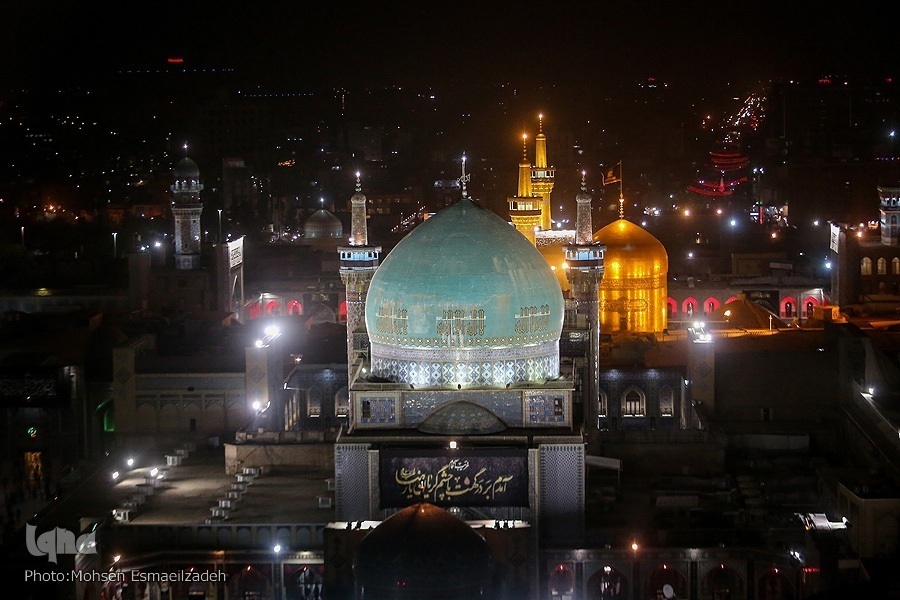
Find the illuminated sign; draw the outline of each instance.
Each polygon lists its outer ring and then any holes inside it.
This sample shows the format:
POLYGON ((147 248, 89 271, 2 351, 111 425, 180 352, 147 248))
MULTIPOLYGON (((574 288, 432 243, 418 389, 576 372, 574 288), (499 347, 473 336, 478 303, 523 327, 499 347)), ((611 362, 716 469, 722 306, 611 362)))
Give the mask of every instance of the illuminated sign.
POLYGON ((233 269, 241 265, 243 261, 243 237, 242 237, 232 242, 228 242, 227 246, 229 258, 229 268, 233 269))
POLYGON ((496 506, 528 506, 528 480, 527 451, 509 448, 443 449, 388 448, 380 451, 379 480, 381 508, 392 508, 408 506, 420 502, 426 502, 439 506, 491 507, 496 506))
POLYGON ((168 57, 167 59, 167 63, 172 64, 182 64, 184 61, 183 57, 168 57))
POLYGON ((839 253, 839 241, 840 227, 839 225, 831 224, 830 229, 830 248, 834 253, 839 253))

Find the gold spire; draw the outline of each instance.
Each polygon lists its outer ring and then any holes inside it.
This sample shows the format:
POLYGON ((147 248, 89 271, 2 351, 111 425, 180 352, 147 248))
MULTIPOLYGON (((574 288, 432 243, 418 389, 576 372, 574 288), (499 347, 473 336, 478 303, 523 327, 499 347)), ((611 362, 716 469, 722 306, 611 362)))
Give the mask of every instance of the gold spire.
POLYGON ((533 194, 531 175, 531 166, 527 158, 527 134, 523 133, 522 137, 523 143, 523 157, 519 165, 519 171, 517 192, 517 196, 521 198, 527 197, 531 197, 533 194))
POLYGON ((621 192, 618 200, 619 204, 619 217, 620 219, 624 219, 624 204, 625 200, 623 194, 622 196, 621 192))
POLYGON ((536 151, 535 158, 535 167, 543 169, 547 168, 547 159, 546 136, 544 135, 542 126, 543 120, 543 116, 541 112, 539 115, 539 133, 535 139, 535 147, 536 151))

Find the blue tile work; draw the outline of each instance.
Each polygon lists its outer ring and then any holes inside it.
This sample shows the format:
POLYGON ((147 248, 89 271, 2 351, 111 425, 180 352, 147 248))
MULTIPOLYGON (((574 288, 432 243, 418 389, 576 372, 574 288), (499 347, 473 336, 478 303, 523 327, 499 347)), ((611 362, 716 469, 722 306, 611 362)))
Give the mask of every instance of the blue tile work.
POLYGON ((381 396, 363 393, 357 396, 359 411, 358 423, 364 424, 397 425, 397 401, 395 397, 391 396, 381 396))
POLYGON ((483 349, 458 349, 454 351, 434 349, 396 348, 373 343, 372 349, 371 366, 373 374, 395 382, 421 386, 454 385, 502 385, 519 382, 539 382, 559 375, 559 351, 558 342, 554 341, 532 346, 483 349))
POLYGON ((585 450, 583 444, 542 444, 538 447, 539 457, 539 479, 540 513, 538 518, 541 532, 550 538, 563 539, 567 537, 577 536, 583 532, 585 495, 584 486, 584 458, 585 450))
POLYGON ((425 417, 436 409, 451 402, 464 399, 484 407, 501 419, 507 426, 518 427, 523 424, 522 403, 522 392, 518 390, 469 390, 457 391, 432 390, 420 392, 416 391, 403 392, 403 411, 404 425, 410 427, 416 427, 423 421, 425 417))
POLYGON ((533 425, 560 424, 567 423, 569 419, 569 408, 568 395, 560 392, 545 392, 541 393, 531 393, 526 397, 527 415, 527 425, 533 425))
POLYGON ((363 520, 369 518, 369 496, 371 484, 369 474, 369 444, 336 444, 334 448, 335 455, 335 504, 337 520, 363 520))

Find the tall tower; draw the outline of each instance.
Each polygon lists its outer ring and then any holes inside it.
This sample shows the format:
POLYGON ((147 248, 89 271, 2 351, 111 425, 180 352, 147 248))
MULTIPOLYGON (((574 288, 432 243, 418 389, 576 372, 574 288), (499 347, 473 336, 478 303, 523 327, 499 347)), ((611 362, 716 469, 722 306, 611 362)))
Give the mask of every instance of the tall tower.
MULTIPOLYGON (((576 310, 586 316, 589 327, 590 337, 587 355, 587 362, 583 385, 585 411, 595 410, 599 396, 599 341, 600 331, 599 308, 599 286, 604 274, 604 253, 607 247, 601 243, 593 241, 591 207, 592 198, 587 192, 584 172, 582 172, 582 184, 581 191, 576 197, 577 208, 576 219, 576 243, 566 247, 566 259, 571 288, 576 302, 576 310)), ((586 418, 596 419, 596 415, 588 411, 586 418)))
POLYGON ((356 172, 356 190, 351 199, 351 231, 348 246, 338 248, 340 259, 340 275, 345 286, 347 309, 347 358, 351 376, 356 352, 355 333, 365 333, 365 304, 370 282, 379 264, 381 246, 368 246, 366 215, 366 198, 361 191, 360 173, 356 172))
POLYGON ((539 132, 535 140, 535 164, 531 168, 530 176, 533 194, 541 198, 541 216, 540 225, 541 229, 548 230, 552 229, 551 208, 551 194, 554 186, 555 174, 555 167, 547 167, 547 151, 546 146, 547 140, 542 128, 542 114, 539 114, 539 132))
POLYGON ((198 165, 189 158, 185 157, 176 166, 173 172, 174 182, 170 187, 174 197, 172 204, 172 210, 175 222, 175 265, 178 270, 193 270, 200 268, 200 257, 201 239, 200 218, 203 207, 200 198, 200 192, 204 189, 200 181, 198 165))
POLYGON ((533 193, 532 182, 532 169, 527 157, 527 134, 523 134, 523 155, 518 168, 518 185, 516 195, 508 198, 510 217, 514 225, 531 243, 535 245, 535 228, 540 227, 541 219, 541 198, 535 197, 533 193))

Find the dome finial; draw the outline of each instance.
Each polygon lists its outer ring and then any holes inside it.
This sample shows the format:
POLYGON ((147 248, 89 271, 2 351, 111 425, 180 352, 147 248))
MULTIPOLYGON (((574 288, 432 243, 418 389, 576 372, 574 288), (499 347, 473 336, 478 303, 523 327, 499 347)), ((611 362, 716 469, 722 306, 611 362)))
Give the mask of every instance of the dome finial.
POLYGON ((184 142, 182 148, 183 146, 184 155, 186 159, 187 155, 188 146, 187 142, 184 142))
POLYGON ((356 170, 356 177, 355 190, 357 193, 361 193, 361 185, 360 172, 356 170))
POLYGON ((581 182, 581 191, 583 192, 587 192, 586 181, 586 170, 582 170, 581 175, 582 175, 581 182))
POLYGON ((523 160, 527 160, 527 133, 523 133, 522 135, 523 145, 523 160))
POLYGON ((462 194, 462 198, 465 199, 469 196, 467 196, 466 184, 470 179, 470 175, 467 175, 465 170, 467 157, 463 152, 461 163, 462 172, 461 176, 458 180, 461 186, 462 194))
POLYGON ((622 196, 621 192, 618 200, 619 204, 619 217, 620 219, 624 219, 624 204, 625 200, 623 194, 622 196))
POLYGON ((542 123, 543 117, 542 113, 539 113, 538 118, 539 116, 539 134, 542 134, 543 132, 542 123))

